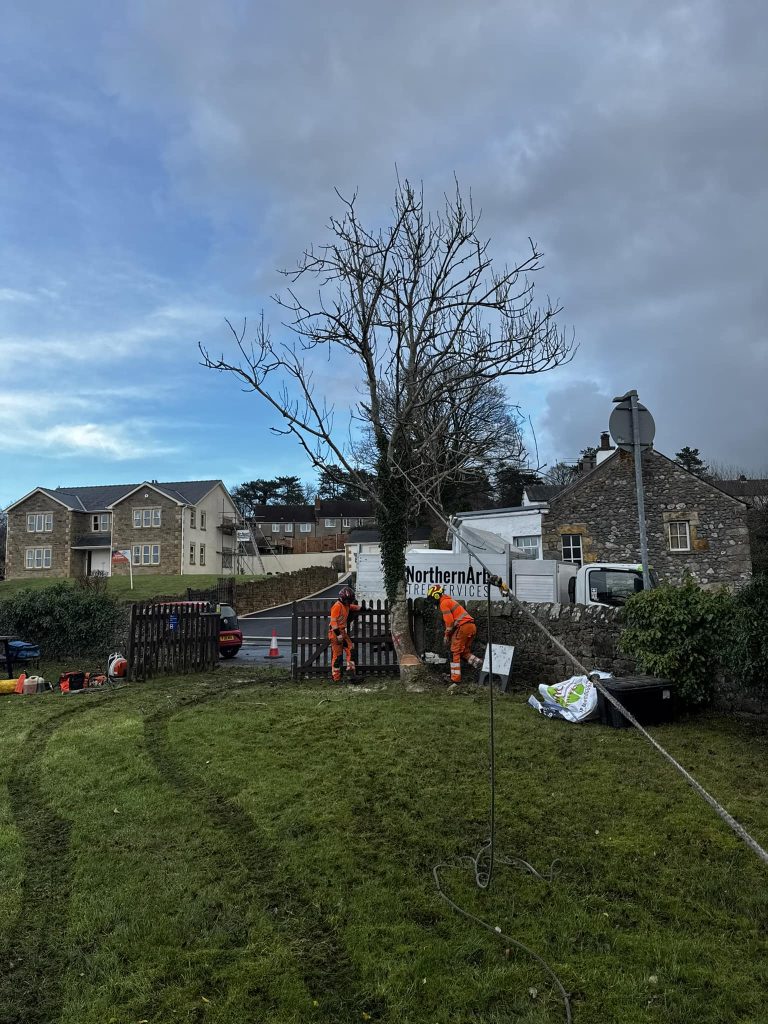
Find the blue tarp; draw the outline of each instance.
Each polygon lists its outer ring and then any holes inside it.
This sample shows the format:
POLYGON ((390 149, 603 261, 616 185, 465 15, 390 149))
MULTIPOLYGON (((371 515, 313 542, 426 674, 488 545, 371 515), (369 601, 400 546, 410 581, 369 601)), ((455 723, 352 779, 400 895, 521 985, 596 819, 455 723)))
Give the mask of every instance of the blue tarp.
POLYGON ((34 660, 40 658, 40 649, 37 645, 23 641, 10 641, 9 645, 10 653, 12 660, 22 662, 34 660))

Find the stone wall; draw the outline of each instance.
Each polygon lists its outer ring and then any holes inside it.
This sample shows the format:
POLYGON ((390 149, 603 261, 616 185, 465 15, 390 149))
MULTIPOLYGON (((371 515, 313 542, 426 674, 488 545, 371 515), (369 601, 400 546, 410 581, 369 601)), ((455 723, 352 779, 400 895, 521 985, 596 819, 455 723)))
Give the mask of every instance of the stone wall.
MULTIPOLYGON (((160 545, 160 560, 158 565, 133 565, 133 573, 135 577, 142 575, 166 575, 179 574, 181 569, 182 515, 184 509, 171 499, 151 488, 142 488, 114 506, 112 532, 112 546, 117 549, 133 549, 134 545, 160 545), (159 527, 136 528, 133 524, 133 509, 161 508, 161 523, 159 527)), ((129 575, 129 567, 123 564, 113 566, 112 575, 129 575)), ((212 555, 217 546, 216 530, 210 530, 212 555)), ((216 572, 216 560, 212 559, 210 572, 216 572)))
POLYGON ((271 576, 265 579, 242 583, 238 581, 236 587, 235 607, 238 614, 244 614, 307 597, 338 581, 339 573, 329 567, 316 566, 288 574, 271 576))
MULTIPOLYGON (((690 473, 658 452, 649 449, 643 456, 644 495, 650 564, 660 579, 678 584, 687 571, 702 585, 739 584, 751 577, 751 562, 745 505, 690 473), (686 521, 689 525, 691 550, 683 552, 670 551, 666 527, 670 521, 686 521)), ((639 543, 633 458, 621 451, 551 500, 549 512, 542 520, 543 558, 562 558, 562 534, 580 534, 584 563, 599 561, 634 563, 639 562, 639 543)))
POLYGON ((71 558, 71 512, 59 502, 41 492, 37 492, 8 512, 8 525, 7 558, 5 574, 7 579, 65 578, 70 576, 71 558), (51 547, 51 567, 47 569, 26 569, 25 555, 27 547, 51 547), (31 533, 27 531, 27 513, 53 513, 53 530, 49 532, 31 533))
MULTIPOLYGON (((621 609, 595 606, 525 603, 525 607, 570 651, 589 669, 598 669, 624 676, 637 673, 637 665, 618 650, 618 642, 623 626, 621 609)), ((579 673, 577 669, 515 604, 492 603, 492 627, 493 643, 515 646, 512 680, 513 688, 531 688, 541 683, 552 684, 579 673)), ((477 626, 476 651, 481 657, 487 642, 487 605, 483 602, 468 602, 466 606, 475 619, 477 626)), ((427 650, 442 652, 442 620, 428 609, 426 630, 427 650)))

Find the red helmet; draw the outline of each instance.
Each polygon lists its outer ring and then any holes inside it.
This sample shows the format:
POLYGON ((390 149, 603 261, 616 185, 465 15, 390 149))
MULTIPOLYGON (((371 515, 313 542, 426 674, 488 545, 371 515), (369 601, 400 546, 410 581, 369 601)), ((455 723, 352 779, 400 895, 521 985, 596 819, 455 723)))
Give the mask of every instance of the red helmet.
POLYGON ((343 587, 339 593, 339 600, 343 603, 354 603, 356 599, 354 591, 348 587, 343 587))

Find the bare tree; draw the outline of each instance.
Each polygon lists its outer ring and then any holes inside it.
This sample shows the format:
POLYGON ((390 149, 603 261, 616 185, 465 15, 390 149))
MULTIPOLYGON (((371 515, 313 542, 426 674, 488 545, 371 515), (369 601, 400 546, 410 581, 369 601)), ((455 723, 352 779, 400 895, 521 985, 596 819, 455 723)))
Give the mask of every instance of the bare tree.
POLYGON ((405 614, 404 583, 408 510, 427 500, 439 504, 441 483, 464 473, 489 445, 483 412, 499 400, 500 381, 514 376, 541 373, 570 359, 574 342, 557 326, 558 307, 548 301, 542 309, 535 305, 532 276, 541 269, 541 254, 531 240, 528 256, 511 267, 493 268, 488 242, 478 235, 479 217, 458 187, 434 215, 425 208, 423 193, 404 181, 398 181, 390 226, 379 230, 363 226, 354 197, 341 199, 343 214, 330 220, 330 242, 304 252, 294 271, 284 272, 290 283, 286 293, 274 298, 287 315, 288 339, 274 342, 262 314, 253 342, 246 341, 246 325, 238 332, 230 324, 237 351, 235 359, 215 358, 201 345, 204 366, 234 375, 276 410, 284 421, 283 433, 294 435, 315 466, 337 465, 351 475, 377 504, 387 593, 394 606, 393 635, 402 667, 415 662, 405 614), (334 422, 334 410, 315 383, 309 358, 325 349, 334 366, 356 366, 361 381, 348 432, 340 433, 334 422), (372 482, 360 471, 361 461, 376 474, 372 482), (317 298, 307 299, 310 283, 317 298))
POLYGON ((575 480, 577 475, 577 470, 576 466, 562 461, 554 464, 544 473, 544 479, 547 484, 564 488, 575 480))

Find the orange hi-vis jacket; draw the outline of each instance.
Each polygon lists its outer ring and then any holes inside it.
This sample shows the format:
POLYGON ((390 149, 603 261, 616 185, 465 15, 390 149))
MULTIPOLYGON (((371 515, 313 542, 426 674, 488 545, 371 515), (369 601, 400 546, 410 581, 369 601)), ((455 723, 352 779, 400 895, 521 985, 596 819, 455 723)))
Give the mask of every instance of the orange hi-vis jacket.
POLYGON ((361 605, 353 604, 346 605, 342 602, 338 600, 331 606, 328 638, 335 638, 337 630, 341 631, 343 635, 347 633, 347 625, 350 611, 360 611, 361 605))
POLYGON ((448 594, 443 594, 439 603, 439 608, 443 618, 446 632, 451 633, 460 623, 470 622, 474 622, 474 620, 465 609, 448 594))

